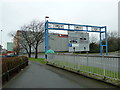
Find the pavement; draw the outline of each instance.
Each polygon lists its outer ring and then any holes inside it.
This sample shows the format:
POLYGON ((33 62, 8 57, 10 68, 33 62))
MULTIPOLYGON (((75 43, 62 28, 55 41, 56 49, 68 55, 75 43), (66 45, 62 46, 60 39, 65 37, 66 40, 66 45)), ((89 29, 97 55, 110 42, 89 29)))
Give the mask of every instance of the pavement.
POLYGON ((7 83, 2 87, 5 88, 114 88, 116 87, 109 84, 102 82, 92 79, 86 77, 73 73, 57 68, 47 65, 39 64, 40 63, 35 63, 30 61, 28 66, 19 73, 7 83))

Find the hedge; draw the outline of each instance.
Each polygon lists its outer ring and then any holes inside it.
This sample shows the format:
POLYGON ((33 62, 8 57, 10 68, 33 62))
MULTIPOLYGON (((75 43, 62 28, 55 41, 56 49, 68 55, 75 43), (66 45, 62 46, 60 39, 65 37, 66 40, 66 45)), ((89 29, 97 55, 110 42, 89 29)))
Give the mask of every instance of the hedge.
POLYGON ((15 57, 10 57, 2 58, 2 80, 3 82, 7 80, 7 81, 13 76, 15 76, 13 75, 19 72, 19 71, 28 65, 28 58, 25 56, 17 56, 15 57))

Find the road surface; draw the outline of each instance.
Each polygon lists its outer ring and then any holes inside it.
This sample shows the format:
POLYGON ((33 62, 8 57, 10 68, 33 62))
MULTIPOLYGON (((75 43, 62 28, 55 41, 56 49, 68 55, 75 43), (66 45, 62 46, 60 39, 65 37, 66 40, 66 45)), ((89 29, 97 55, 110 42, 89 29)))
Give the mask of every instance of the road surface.
POLYGON ((116 87, 99 81, 84 77, 64 70, 53 67, 52 66, 44 65, 32 62, 29 62, 29 66, 28 66, 13 78, 7 83, 2 87, 5 88, 114 88, 116 87))

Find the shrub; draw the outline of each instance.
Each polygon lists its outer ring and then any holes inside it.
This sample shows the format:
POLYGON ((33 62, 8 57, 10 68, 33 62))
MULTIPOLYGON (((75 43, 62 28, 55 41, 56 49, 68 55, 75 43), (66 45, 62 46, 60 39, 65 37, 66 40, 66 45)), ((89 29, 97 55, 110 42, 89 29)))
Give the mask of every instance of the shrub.
POLYGON ((28 62, 28 58, 25 56, 19 56, 15 57, 10 57, 2 58, 2 73, 4 73, 12 69, 25 62, 28 62))
POLYGON ((100 49, 99 50, 100 46, 96 43, 90 43, 90 52, 93 53, 99 53, 100 49))

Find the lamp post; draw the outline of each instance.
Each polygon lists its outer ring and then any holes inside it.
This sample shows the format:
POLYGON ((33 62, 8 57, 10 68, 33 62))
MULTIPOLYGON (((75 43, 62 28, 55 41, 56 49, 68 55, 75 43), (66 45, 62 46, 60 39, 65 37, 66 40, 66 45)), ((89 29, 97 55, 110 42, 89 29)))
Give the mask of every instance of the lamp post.
POLYGON ((45 23, 47 19, 48 17, 49 19, 49 16, 45 16, 45 23))

